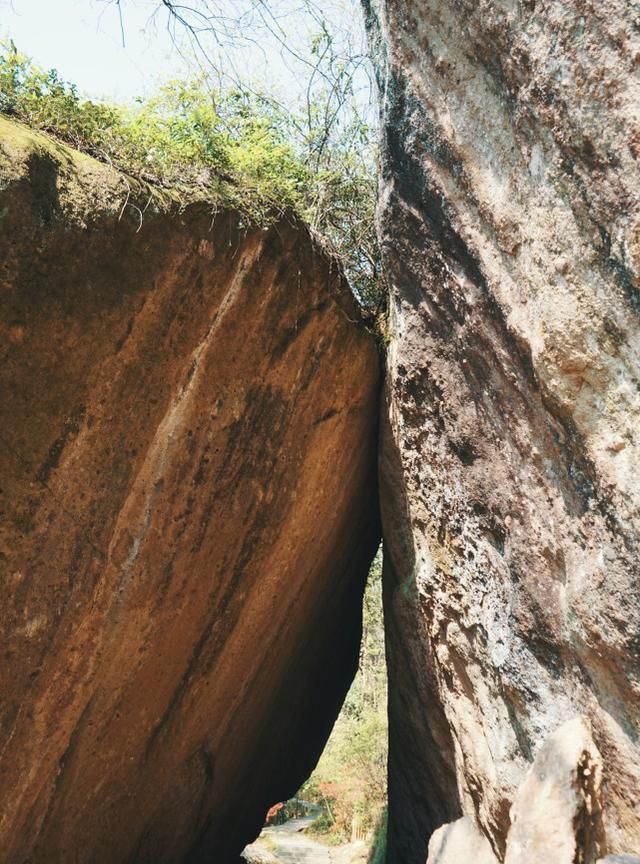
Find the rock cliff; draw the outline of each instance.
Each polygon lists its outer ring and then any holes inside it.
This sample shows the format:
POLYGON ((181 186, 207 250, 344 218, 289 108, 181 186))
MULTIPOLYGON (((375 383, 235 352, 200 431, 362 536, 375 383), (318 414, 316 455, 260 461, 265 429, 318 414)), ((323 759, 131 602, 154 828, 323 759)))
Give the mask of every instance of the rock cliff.
POLYGON ((640 568, 637 549, 640 526, 640 365, 639 361, 640 189, 640 32, 637 6, 622 0, 382 0, 365 5, 382 98, 383 152, 379 229, 391 291, 391 328, 381 454, 381 496, 386 557, 386 607, 390 671, 390 861, 394 864, 423 864, 432 830, 463 815, 477 824, 499 861, 504 861, 513 802, 535 756, 561 726, 580 715, 589 725, 602 762, 603 825, 589 856, 640 852, 640 568))
POLYGON ((259 829, 268 805, 294 793, 318 756, 356 667, 362 583, 379 538, 375 459, 379 376, 376 347, 358 322, 358 313, 337 267, 302 226, 286 218, 266 230, 245 225, 240 214, 201 203, 180 206, 169 193, 147 188, 18 125, 0 121, 0 477, 1 481, 0 572, 3 594, 0 622, 0 858, 3 863, 228 862, 259 829))

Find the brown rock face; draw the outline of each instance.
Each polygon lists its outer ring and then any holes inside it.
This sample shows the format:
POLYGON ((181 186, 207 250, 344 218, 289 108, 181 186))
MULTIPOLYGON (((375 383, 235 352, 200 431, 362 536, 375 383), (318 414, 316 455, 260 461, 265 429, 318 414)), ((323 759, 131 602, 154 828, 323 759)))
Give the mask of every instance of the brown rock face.
POLYGON ((464 814, 478 823, 503 861, 512 802, 530 764, 546 739, 567 721, 581 714, 590 722, 603 767, 605 853, 620 854, 640 851, 640 570, 637 541, 640 530, 639 194, 640 36, 636 7, 627 1, 537 0, 381 0, 366 10, 379 72, 383 110, 383 153, 380 231, 391 288, 391 336, 381 462, 381 480, 390 670, 390 862, 424 864, 430 832, 464 814))
POLYGON ((4 862, 227 862, 258 832, 267 806, 293 793, 318 756, 357 663, 361 590, 378 537, 375 467, 378 367, 374 343, 356 322, 357 314, 340 274, 302 226, 283 221, 266 231, 244 227, 237 212, 212 213, 209 205, 191 205, 182 211, 92 161, 2 120, 0 147, 0 380, 1 576, 0 859, 4 862))

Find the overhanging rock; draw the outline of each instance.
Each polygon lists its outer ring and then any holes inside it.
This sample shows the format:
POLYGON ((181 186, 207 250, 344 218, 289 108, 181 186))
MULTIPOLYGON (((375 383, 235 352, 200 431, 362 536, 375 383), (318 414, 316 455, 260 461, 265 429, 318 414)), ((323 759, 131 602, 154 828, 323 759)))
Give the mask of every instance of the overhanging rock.
POLYGON ((374 342, 364 330, 339 269, 301 225, 284 219, 266 230, 247 226, 238 212, 213 212, 205 203, 181 207, 166 194, 140 187, 116 172, 15 124, 0 121, 0 360, 1 612, 0 857, 5 863, 230 861, 259 829, 268 805, 294 793, 317 759, 357 664, 362 585, 378 540, 375 458, 379 369, 374 342))

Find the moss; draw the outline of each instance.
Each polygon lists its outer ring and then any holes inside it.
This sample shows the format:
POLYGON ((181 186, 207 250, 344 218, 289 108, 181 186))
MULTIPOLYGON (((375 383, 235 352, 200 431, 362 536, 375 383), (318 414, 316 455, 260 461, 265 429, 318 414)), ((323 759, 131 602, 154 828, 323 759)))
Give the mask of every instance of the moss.
MULTIPOLYGON (((201 189, 184 186, 172 188, 161 187, 127 175, 111 166, 66 145, 50 135, 32 130, 22 123, 0 116, 0 192, 14 183, 27 179, 38 194, 42 211, 52 215, 55 209, 68 221, 74 224, 84 225, 100 214, 121 214, 135 220, 154 214, 178 211, 191 203, 206 201, 213 206, 225 205, 224 195, 209 191, 206 196, 201 189)), ((3 217, 7 211, 6 205, 1 212, 3 217)))
POLYGON ((0 116, 0 148, 4 157, 0 163, 0 183, 4 185, 23 176, 28 165, 35 158, 48 158, 60 166, 60 172, 70 179, 77 178, 90 179, 105 190, 113 192, 120 191, 121 179, 117 171, 80 152, 66 146, 56 139, 45 134, 30 129, 21 122, 8 119, 0 116))
MULTIPOLYGON (((379 250, 374 227, 375 181, 372 129, 355 115, 347 121, 348 112, 334 113, 333 102, 351 93, 350 75, 340 71, 341 92, 323 96, 300 115, 274 103, 273 99, 241 87, 223 91, 213 101, 206 77, 169 82, 134 108, 81 98, 75 85, 62 79, 55 69, 43 70, 11 42, 0 42, 0 115, 23 121, 31 128, 55 136, 57 141, 23 130, 7 132, 9 160, 17 163, 36 148, 60 165, 59 205, 66 218, 87 224, 92 215, 110 209, 138 227, 147 215, 183 207, 194 202, 206 202, 210 209, 233 209, 244 215, 248 223, 266 228, 283 217, 294 215, 325 235, 333 253, 339 257, 359 299, 372 318, 386 308, 386 292, 378 275, 379 250)), ((44 200, 41 210, 44 223, 55 214, 44 200)))

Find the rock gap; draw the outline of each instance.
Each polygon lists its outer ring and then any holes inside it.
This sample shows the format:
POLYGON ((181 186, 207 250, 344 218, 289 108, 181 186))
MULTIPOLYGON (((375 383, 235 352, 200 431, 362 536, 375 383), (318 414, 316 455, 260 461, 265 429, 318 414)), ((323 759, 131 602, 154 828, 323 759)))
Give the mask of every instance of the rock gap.
POLYGON ((258 829, 269 804, 292 795, 315 763, 355 671, 363 582, 382 533, 385 547, 384 597, 390 685, 389 864, 441 864, 470 859, 496 864, 579 864, 632 859, 640 848, 638 521, 638 323, 637 20, 625 2, 454 2, 382 0, 365 4, 382 95, 383 127, 379 231, 391 294, 387 371, 382 406, 380 361, 339 269, 296 219, 249 230, 231 209, 213 216, 206 204, 152 195, 143 222, 121 207, 127 184, 114 171, 1 119, 1 287, 0 442, 2 490, 0 573, 8 588, 2 615, 0 845, 8 862, 229 862, 258 829))

